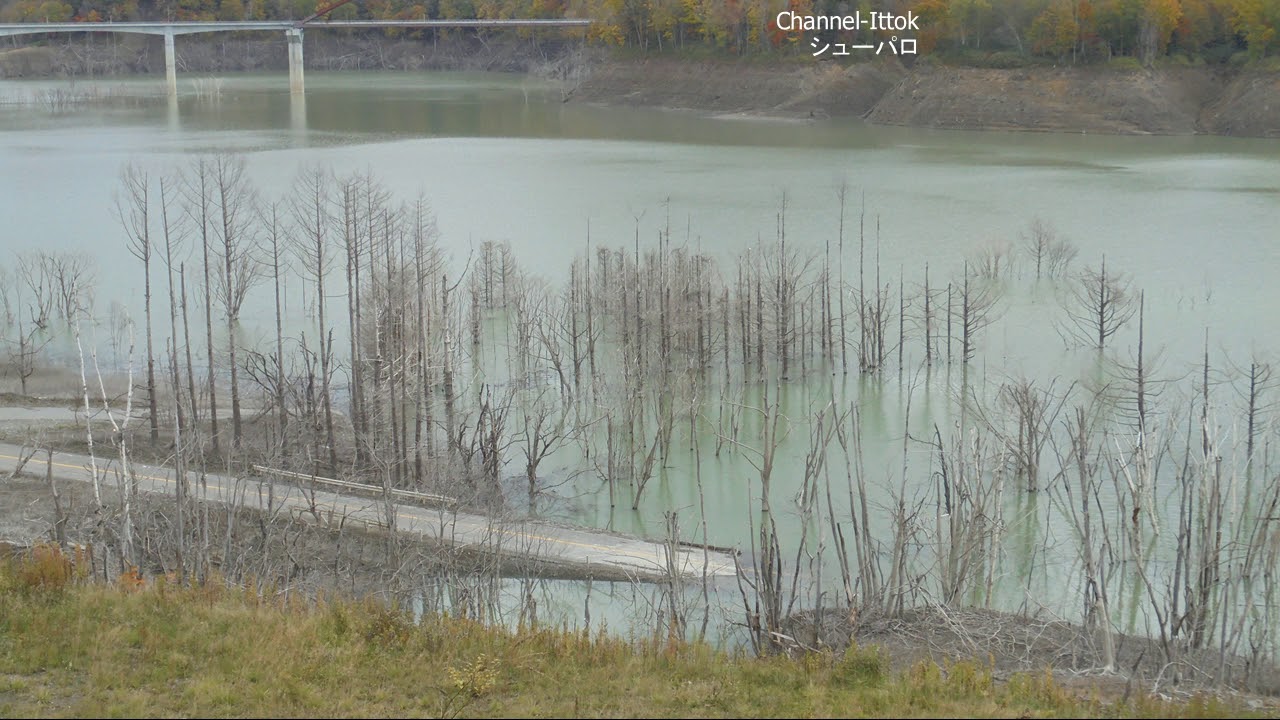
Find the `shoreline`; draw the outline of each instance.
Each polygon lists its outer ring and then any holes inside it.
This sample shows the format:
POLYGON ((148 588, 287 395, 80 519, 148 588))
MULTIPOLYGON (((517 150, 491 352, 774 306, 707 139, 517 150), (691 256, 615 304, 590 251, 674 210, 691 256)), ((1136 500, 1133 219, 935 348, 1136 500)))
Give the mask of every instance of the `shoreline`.
MULTIPOLYGON (((627 58, 568 39, 451 36, 423 40, 329 35, 307 38, 307 70, 487 71, 529 75, 563 83, 564 102, 699 112, 722 120, 815 120, 856 117, 878 125, 937 129, 1051 132, 1120 135, 1214 135, 1248 137, 1280 137, 1280 73, 1222 66, 1169 66, 1150 69, 1099 64, 1063 67, 1042 65, 1004 69, 950 66, 925 56, 909 67, 889 58, 847 65, 807 59, 700 59, 658 54, 627 58)), ((0 79, 35 78, 131 77, 163 74, 163 55, 158 38, 117 36, 112 41, 70 41, 0 50, 0 79)), ((232 37, 185 40, 177 46, 179 74, 285 70, 285 56, 277 39, 232 37)))
MULTIPOLYGON (((1165 678, 1165 660, 1159 638, 1114 630, 1116 661, 1112 669, 1102 665, 1099 628, 1038 612, 1000 611, 965 605, 947 606, 924 602, 893 613, 870 604, 851 610, 839 604, 797 611, 785 617, 779 640, 787 651, 842 653, 875 647, 891 669, 904 672, 923 663, 940 667, 967 660, 979 662, 994 678, 1005 682, 1017 674, 1047 673, 1066 687, 1112 697, 1127 696, 1137 685, 1182 695, 1209 692, 1246 701, 1256 708, 1276 708, 1277 682, 1274 674, 1248 672, 1251 658, 1237 653, 1222 657, 1215 648, 1191 649, 1183 641, 1174 645, 1180 668, 1178 679, 1165 678), (1212 674, 1221 659, 1230 673, 1219 682, 1212 674)), ((268 578, 310 598, 360 585, 367 591, 358 597, 406 598, 416 590, 406 570, 428 557, 438 557, 442 546, 429 539, 406 540, 397 556, 385 555, 385 537, 378 528, 324 514, 293 513, 272 517, 248 506, 231 509, 220 506, 213 510, 216 523, 231 523, 237 533, 229 554, 212 561, 226 571, 263 549, 254 541, 259 531, 293 540, 271 544, 261 562, 268 578)), ((0 557, 53 541, 49 533, 61 517, 68 544, 109 552, 110 540, 101 533, 89 484, 62 479, 57 488, 68 509, 60 512, 45 476, 46 456, 37 452, 20 474, 0 473, 9 502, 0 513, 0 557)), ((586 583, 635 581, 633 576, 597 570, 589 574, 527 558, 497 558, 486 549, 464 548, 451 553, 439 572, 492 572, 504 579, 535 577, 586 583)), ((141 569, 143 578, 161 576, 175 550, 167 539, 154 538, 141 569)), ((170 496, 143 491, 135 498, 142 527, 151 527, 170 501, 170 496)), ((120 501, 115 487, 105 486, 106 508, 116 508, 120 501)))
POLYGON ((1280 74, 1238 69, 1194 67, 1181 68, 1125 69, 1097 66, 996 69, 958 67, 921 63, 908 70, 895 61, 841 66, 826 62, 805 66, 646 58, 635 60, 604 61, 573 93, 569 101, 612 105, 701 111, 716 117, 799 119, 862 118, 871 124, 932 129, 1051 132, 1117 135, 1213 135, 1247 137, 1280 137, 1280 74))

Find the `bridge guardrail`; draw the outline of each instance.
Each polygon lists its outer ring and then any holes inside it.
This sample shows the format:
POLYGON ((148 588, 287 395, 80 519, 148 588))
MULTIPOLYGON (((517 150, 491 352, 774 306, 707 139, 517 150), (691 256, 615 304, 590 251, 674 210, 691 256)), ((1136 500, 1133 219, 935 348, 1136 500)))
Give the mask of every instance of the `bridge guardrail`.
MULTIPOLYGON (((298 480, 307 480, 334 487, 371 493, 379 493, 383 492, 382 488, 366 484, 323 477, 312 474, 301 473, 252 464, 252 469, 255 473, 278 476, 298 480)), ((452 497, 428 493, 397 489, 391 489, 390 493, 397 498, 415 501, 427 504, 436 504, 448 507, 457 507, 458 501, 452 497)))

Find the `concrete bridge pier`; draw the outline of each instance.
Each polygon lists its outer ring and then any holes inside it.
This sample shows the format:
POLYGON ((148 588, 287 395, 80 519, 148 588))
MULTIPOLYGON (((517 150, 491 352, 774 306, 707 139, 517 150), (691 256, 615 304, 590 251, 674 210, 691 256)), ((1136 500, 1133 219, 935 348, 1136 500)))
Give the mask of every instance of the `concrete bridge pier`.
POLYGON ((290 95, 290 128, 296 134, 301 135, 305 135, 307 128, 307 120, 306 97, 304 93, 298 93, 290 95))
POLYGON ((303 32, 302 28, 291 28, 286 31, 288 49, 290 92, 294 95, 304 94, 303 32))
POLYGON ((175 48, 174 41, 174 33, 172 28, 168 28, 164 35, 166 76, 167 92, 170 97, 176 97, 177 93, 175 48))
POLYGON ((178 98, 175 94, 170 94, 167 99, 167 118, 169 131, 174 132, 180 130, 180 118, 178 98))

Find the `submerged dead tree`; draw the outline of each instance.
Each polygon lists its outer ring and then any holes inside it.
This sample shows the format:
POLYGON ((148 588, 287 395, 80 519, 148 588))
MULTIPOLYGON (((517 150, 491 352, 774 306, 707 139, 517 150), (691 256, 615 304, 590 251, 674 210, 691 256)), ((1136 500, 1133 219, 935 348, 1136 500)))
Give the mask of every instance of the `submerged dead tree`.
POLYGON ((283 460, 289 456, 289 414, 286 402, 286 382, 284 352, 284 341, 282 288, 286 269, 284 258, 285 248, 282 241, 283 232, 278 203, 273 203, 268 207, 261 209, 267 233, 267 246, 272 282, 275 323, 275 341, 274 372, 264 372, 269 379, 272 400, 276 406, 278 441, 277 447, 283 460))
MULTIPOLYGON (((48 329, 55 302, 55 295, 47 270, 46 253, 37 251, 35 252, 21 252, 16 254, 17 277, 20 281, 16 287, 20 295, 24 286, 27 290, 25 311, 32 325, 37 329, 43 331, 48 329)), ((23 302, 19 301, 19 313, 24 312, 23 302)))
POLYGON ((255 253, 257 226, 252 222, 255 198, 247 177, 243 157, 220 155, 212 160, 213 195, 218 221, 214 228, 218 241, 216 251, 221 262, 218 269, 216 289, 226 323, 234 447, 239 448, 243 437, 243 428, 239 387, 239 364, 237 360, 237 332, 241 311, 248 292, 261 276, 261 268, 255 253))
POLYGON ((150 179, 148 173, 131 164, 125 168, 121 175, 122 195, 117 197, 117 214, 128 235, 129 252, 142 262, 144 275, 143 288, 146 344, 147 388, 149 411, 150 438, 153 445, 159 442, 158 405, 156 392, 155 365, 152 324, 151 285, 151 260, 154 247, 150 233, 150 179))
POLYGON ((206 364, 206 375, 205 379, 209 406, 210 438, 213 451, 218 452, 220 445, 220 437, 218 428, 217 387, 214 358, 213 303, 215 293, 212 256, 214 242, 213 187, 213 163, 209 158, 202 156, 192 162, 184 178, 184 185, 186 197, 186 212, 200 243, 204 298, 206 364))
POLYGON ((331 247, 330 234, 335 222, 331 209, 332 200, 330 179, 327 172, 314 168, 302 172, 296 181, 294 194, 290 201, 290 209, 294 219, 292 245, 303 276, 314 284, 315 290, 316 335, 320 343, 319 357, 321 406, 323 410, 327 453, 317 453, 317 457, 324 455, 327 459, 330 472, 334 472, 338 465, 336 440, 333 421, 330 359, 333 355, 332 330, 326 318, 327 303, 326 280, 335 259, 331 247))
POLYGON ((1078 253, 1077 248, 1068 240, 1060 236, 1056 229, 1050 224, 1037 217, 1029 225, 1019 236, 1020 244, 1035 272, 1035 278, 1037 282, 1043 279, 1056 279, 1064 276, 1078 253))
POLYGON ((768 384, 764 384, 759 406, 747 408, 760 418, 760 447, 729 440, 744 452, 743 457, 757 470, 759 482, 760 502, 758 509, 752 507, 751 514, 758 519, 759 525, 752 534, 752 557, 756 558, 754 573, 746 574, 740 568, 737 575, 752 642, 757 653, 781 647, 780 640, 785 612, 784 599, 787 595, 782 543, 773 506, 773 473, 778 451, 792 429, 791 421, 780 412, 780 388, 770 398, 768 384))
POLYGON ((1082 609, 1085 627, 1098 636, 1103 668, 1110 671, 1115 668, 1116 649, 1110 609, 1109 569, 1106 561, 1111 542, 1105 517, 1101 517, 1097 505, 1101 490, 1098 475, 1100 451, 1092 446, 1092 413, 1082 406, 1076 406, 1063 424, 1067 442, 1065 455, 1054 440, 1054 450, 1063 481, 1052 486, 1066 495, 1064 504, 1076 535, 1078 552, 1084 567, 1082 609))
POLYGON ((1085 268, 1076 279, 1064 304, 1066 321, 1063 326, 1066 335, 1080 343, 1091 345, 1098 350, 1103 350, 1112 337, 1131 319, 1137 309, 1137 303, 1132 288, 1132 281, 1114 271, 1109 271, 1104 256, 1097 270, 1085 268))
POLYGON ((1001 386, 997 394, 998 408, 1003 411, 1003 415, 1014 422, 1014 431, 1010 433, 991 424, 1003 441, 1014 462, 1015 472, 1028 492, 1034 492, 1041 488, 1042 455, 1051 438, 1057 416, 1070 395, 1070 388, 1061 396, 1055 395, 1053 382, 1046 388, 1041 388, 1032 380, 1024 377, 1001 386))
POLYGON ((989 280, 980 278, 971 274, 966 263, 963 276, 959 284, 958 313, 961 337, 961 361, 968 364, 974 357, 977 350, 976 346, 978 334, 994 322, 996 318, 997 305, 999 298, 997 286, 989 280))
POLYGON ((161 227, 164 246, 163 260, 167 274, 167 285, 169 306, 170 352, 170 381, 172 386, 173 400, 172 405, 175 413, 176 429, 179 433, 187 427, 184 407, 182 401, 182 385, 178 351, 179 339, 177 323, 178 305, 176 293, 175 273, 181 263, 182 244, 184 237, 183 229, 177 222, 177 217, 171 218, 170 212, 173 184, 162 177, 159 181, 159 194, 161 217, 161 227))
POLYGON ((28 326, 24 320, 21 291, 19 288, 17 295, 18 310, 15 323, 16 339, 7 342, 9 363, 15 369, 19 379, 20 391, 24 396, 28 394, 28 381, 36 372, 38 359, 43 351, 51 342, 51 338, 43 334, 40 327, 34 323, 28 326))

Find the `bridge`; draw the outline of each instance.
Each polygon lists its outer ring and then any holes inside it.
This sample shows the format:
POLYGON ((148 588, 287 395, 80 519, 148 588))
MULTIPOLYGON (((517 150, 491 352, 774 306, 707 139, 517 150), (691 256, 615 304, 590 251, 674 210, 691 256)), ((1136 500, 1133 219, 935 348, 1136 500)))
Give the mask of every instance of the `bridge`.
POLYGON ((219 32, 271 31, 282 32, 286 35, 291 94, 304 94, 303 30, 308 28, 359 29, 393 28, 414 29, 485 28, 587 28, 593 21, 584 19, 371 20, 345 21, 319 21, 317 17, 350 0, 343 0, 304 20, 257 21, 87 22, 15 23, 0 24, 0 37, 40 34, 94 32, 160 35, 164 37, 167 93, 174 98, 177 94, 175 36, 219 32))

